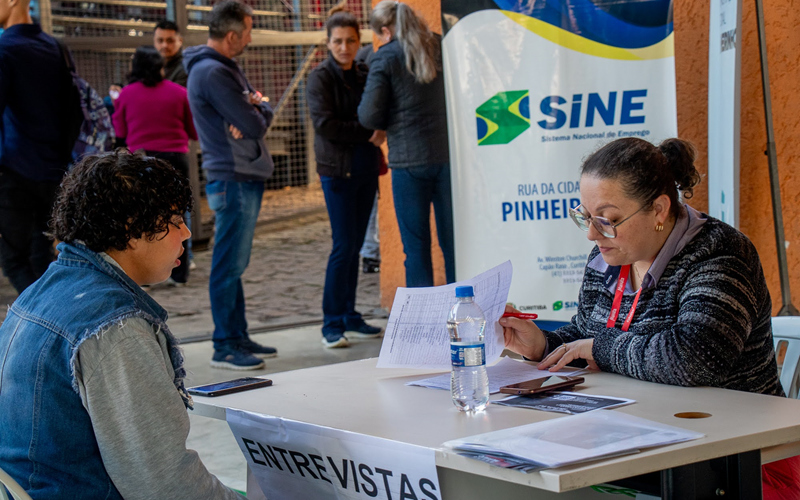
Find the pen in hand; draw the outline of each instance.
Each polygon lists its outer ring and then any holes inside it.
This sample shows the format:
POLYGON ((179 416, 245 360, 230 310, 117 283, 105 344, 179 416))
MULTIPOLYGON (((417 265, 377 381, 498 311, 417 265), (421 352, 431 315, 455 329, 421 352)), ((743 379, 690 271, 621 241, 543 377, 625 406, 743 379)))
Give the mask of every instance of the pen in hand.
POLYGON ((512 317, 527 320, 533 320, 538 318, 538 314, 532 313, 524 313, 508 312, 504 312, 502 317, 512 317))

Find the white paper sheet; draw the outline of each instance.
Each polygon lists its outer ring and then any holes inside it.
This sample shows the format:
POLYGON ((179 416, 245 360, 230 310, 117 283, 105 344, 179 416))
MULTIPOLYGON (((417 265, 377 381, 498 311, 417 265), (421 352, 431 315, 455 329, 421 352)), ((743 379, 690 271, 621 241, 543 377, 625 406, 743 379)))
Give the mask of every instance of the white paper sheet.
MULTIPOLYGON (((556 375, 561 376, 575 376, 581 374, 585 370, 573 370, 567 369, 556 372, 551 372, 547 370, 539 370, 536 366, 507 357, 505 357, 492 366, 487 366, 487 373, 489 381, 489 388, 490 394, 498 393, 503 386, 536 379, 545 378, 556 375)), ((429 388, 450 390, 450 372, 422 380, 409 382, 405 385, 418 386, 429 388)))
POLYGON ((482 309, 486 318, 485 340, 486 360, 488 365, 499 359, 504 347, 502 329, 497 322, 503 314, 512 279, 512 264, 508 261, 471 279, 437 287, 411 288, 398 288, 396 293, 377 364, 377 368, 390 368, 451 369, 450 348, 446 322, 448 314, 455 301, 455 290, 457 286, 472 285, 475 293, 475 300, 482 309))
POLYGON ((616 456, 622 453, 702 438, 703 434, 610 410, 600 410, 545 421, 483 434, 446 442, 444 446, 457 450, 475 451, 489 453, 493 450, 540 465, 544 468, 553 468, 608 456, 616 456))

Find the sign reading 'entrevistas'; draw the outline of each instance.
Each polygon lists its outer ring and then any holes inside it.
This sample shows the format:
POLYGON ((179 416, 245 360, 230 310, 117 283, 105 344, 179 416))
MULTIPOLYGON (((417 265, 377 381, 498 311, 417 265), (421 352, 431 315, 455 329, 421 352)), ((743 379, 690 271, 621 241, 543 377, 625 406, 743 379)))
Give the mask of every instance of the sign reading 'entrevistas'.
POLYGON ((269 416, 227 409, 227 421, 259 485, 268 499, 277 498, 286 500, 329 499, 345 500, 368 499, 402 500, 406 499, 437 500, 441 498, 435 463, 435 452, 431 449, 345 431, 269 416))

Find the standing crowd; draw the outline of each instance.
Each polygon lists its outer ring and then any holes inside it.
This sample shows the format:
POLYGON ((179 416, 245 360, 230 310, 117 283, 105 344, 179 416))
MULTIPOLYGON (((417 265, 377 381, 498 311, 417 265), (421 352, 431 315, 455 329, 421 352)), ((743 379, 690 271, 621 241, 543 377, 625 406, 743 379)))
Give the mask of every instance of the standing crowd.
MULTIPOLYGON (((216 234, 209 285, 214 326, 212 366, 240 370, 257 369, 277 351, 249 339, 241 277, 247 267, 266 180, 275 169, 263 138, 274 114, 235 61, 251 40, 253 10, 235 0, 219 1, 211 11, 207 44, 181 51, 177 26, 162 22, 156 31, 154 48, 139 48, 134 55, 129 81, 114 99, 113 128, 132 150, 85 156, 68 170, 72 160, 71 103, 78 84, 66 69, 65 49, 31 21, 27 0, 0 0, 0 110, 3 115, 0 163, 0 257, 4 271, 21 293, 0 328, 0 466, 34 498, 151 499, 155 498, 234 499, 239 495, 221 484, 186 446, 192 400, 184 386, 183 356, 167 324, 167 313, 141 287, 171 279, 186 281, 187 214, 193 209, 186 164, 188 140, 200 139, 209 205, 214 212, 216 234), (50 237, 60 242, 55 263, 50 237)), ((676 138, 656 146, 640 139, 624 138, 610 142, 588 157, 581 169, 581 204, 570 208, 570 217, 595 245, 587 263, 577 313, 568 325, 551 332, 513 316, 500 319, 507 348, 555 370, 570 362, 651 382, 685 386, 705 385, 781 397, 770 324, 771 302, 757 251, 743 233, 684 204, 699 181, 693 146, 676 138)), ((310 74, 307 88, 317 165, 330 218, 333 242, 325 278, 322 337, 325 347, 346 347, 350 336, 379 338, 382 330, 367 324, 355 309, 358 262, 373 213, 383 155, 379 146, 388 139, 393 194, 406 260, 407 285, 432 286, 430 207, 432 203, 448 282, 454 281, 453 228, 440 41, 411 8, 401 2, 385 1, 375 7, 370 24, 382 47, 359 57, 359 25, 351 12, 336 10, 326 23, 329 57, 310 74)), ((764 498, 799 498, 800 462, 796 457, 763 466, 764 498)))
MULTIPOLYGON (((362 47, 359 22, 349 10, 334 8, 326 24, 328 56, 309 76, 306 96, 313 125, 316 163, 331 224, 333 243, 326 270, 323 303, 322 344, 328 348, 348 347, 351 338, 381 338, 382 330, 365 322, 355 308, 358 271, 378 272, 380 263, 377 223, 378 176, 391 170, 393 195, 404 250, 407 286, 432 286, 430 210, 433 205, 439 243, 444 254, 447 282, 454 281, 454 258, 449 166, 445 105, 439 38, 409 6, 396 2, 382 2, 375 9, 370 23, 381 45, 375 53, 370 43, 362 47), (388 139, 388 163, 380 147, 388 139)), ((179 26, 166 20, 155 25, 153 45, 136 48, 124 86, 112 85, 105 101, 117 146, 164 160, 189 179, 189 141, 200 140, 208 203, 215 216, 215 241, 208 285, 214 324, 212 366, 238 370, 258 369, 278 351, 249 339, 241 277, 248 266, 255 226, 262 202, 264 183, 275 169, 264 138, 273 116, 266 99, 251 85, 235 60, 251 42, 252 10, 242 2, 229 1, 212 10, 207 44, 183 50, 179 26)), ((65 46, 45 33, 31 20, 24 0, 15 0, 6 13, 7 32, 0 42, 5 124, 0 162, 0 265, 19 294, 40 277, 55 258, 48 222, 60 181, 77 156, 74 149, 75 84, 62 60, 72 58, 65 46), (21 60, 37 62, 29 65, 14 64, 21 60)), ((183 242, 184 250, 166 283, 180 287, 188 281, 191 264, 191 238, 183 242)), ((191 212, 183 214, 187 227, 191 227, 191 212)))
MULTIPOLYGON (((0 170, 0 264, 19 294, 0 329, 0 465, 35 498, 238 498, 237 494, 221 484, 185 445, 192 402, 184 386, 183 356, 167 324, 167 313, 142 288, 159 282, 186 283, 189 271, 189 217, 193 203, 189 180, 189 140, 200 140, 208 203, 215 215, 215 235, 209 284, 214 329, 212 366, 237 370, 257 369, 278 351, 249 339, 242 276, 247 267, 265 182, 275 169, 264 139, 274 114, 266 99, 250 84, 235 59, 250 44, 254 12, 238 0, 219 1, 211 11, 207 44, 182 50, 178 26, 167 20, 156 25, 153 47, 137 48, 125 86, 112 86, 105 104, 76 73, 68 50, 31 20, 28 0, 0 1, 0 111, 3 115, 0 170), (77 105, 81 95, 88 96, 95 121, 113 125, 117 151, 76 157, 74 125, 89 119, 77 105), (57 260, 51 240, 59 241, 57 260)), ((382 329, 367 324, 354 308, 360 253, 367 272, 379 266, 375 228, 378 175, 388 168, 380 147, 387 137, 392 150, 388 165, 393 171, 409 285, 432 285, 429 214, 432 201, 450 282, 453 276, 448 156, 439 152, 446 130, 439 41, 409 7, 397 2, 385 2, 377 7, 372 23, 384 45, 373 55, 361 48, 359 24, 350 11, 333 12, 327 24, 329 57, 308 77, 308 104, 314 127, 317 166, 330 218, 333 242, 325 278, 323 340, 324 347, 347 347, 349 336, 380 338, 382 329)))

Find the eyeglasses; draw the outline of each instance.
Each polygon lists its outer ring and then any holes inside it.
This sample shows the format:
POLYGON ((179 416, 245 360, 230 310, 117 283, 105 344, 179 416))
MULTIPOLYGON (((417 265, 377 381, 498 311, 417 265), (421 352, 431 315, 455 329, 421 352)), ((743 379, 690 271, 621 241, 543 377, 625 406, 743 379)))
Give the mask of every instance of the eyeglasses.
POLYGON ((585 212, 585 208, 580 205, 574 208, 569 208, 569 213, 571 218, 581 230, 588 232, 590 223, 594 226, 596 230, 606 237, 612 239, 617 237, 617 232, 616 228, 644 209, 648 205, 644 205, 635 212, 621 221, 615 224, 606 218, 597 216, 592 216, 585 212))

